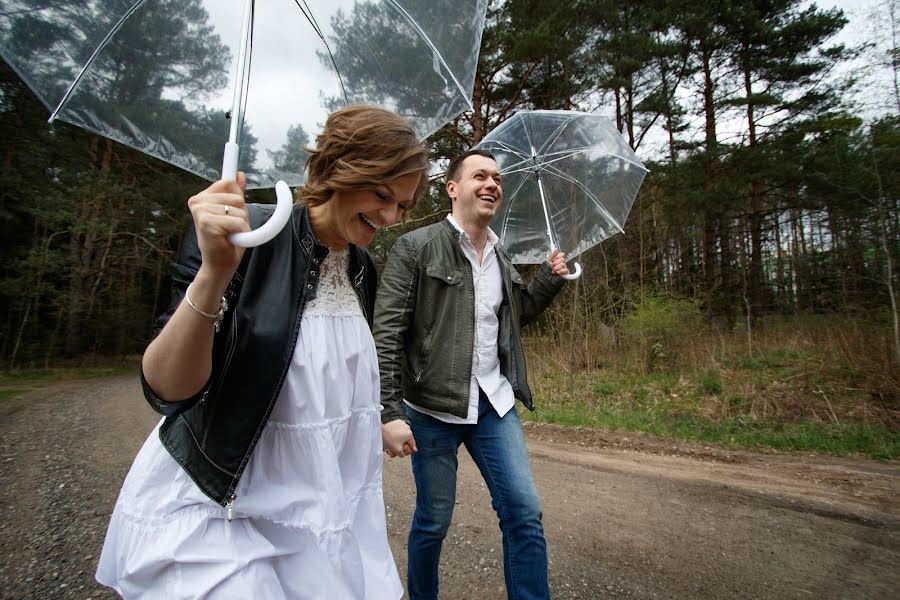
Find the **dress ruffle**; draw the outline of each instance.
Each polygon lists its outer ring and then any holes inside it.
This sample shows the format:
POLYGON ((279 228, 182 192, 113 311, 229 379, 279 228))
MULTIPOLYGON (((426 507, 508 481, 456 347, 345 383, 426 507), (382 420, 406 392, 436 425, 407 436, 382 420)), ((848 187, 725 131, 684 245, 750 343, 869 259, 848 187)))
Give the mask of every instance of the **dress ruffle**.
POLYGON ((127 476, 111 519, 96 578, 128 598, 332 598, 396 600, 403 592, 388 543, 382 489, 382 464, 378 368, 373 339, 351 288, 332 277, 330 282, 345 286, 336 293, 332 290, 303 315, 300 336, 283 389, 235 491, 232 522, 227 521, 227 510, 205 496, 162 446, 156 429, 144 444, 127 476))

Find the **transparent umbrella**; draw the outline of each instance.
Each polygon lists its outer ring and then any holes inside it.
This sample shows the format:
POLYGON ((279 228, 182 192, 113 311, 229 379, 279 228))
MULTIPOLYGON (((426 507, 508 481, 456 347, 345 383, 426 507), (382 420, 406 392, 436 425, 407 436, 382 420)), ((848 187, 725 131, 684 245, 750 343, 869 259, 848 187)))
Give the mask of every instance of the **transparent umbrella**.
MULTIPOLYGON (((248 173, 248 188, 276 187, 279 207, 265 227, 272 238, 287 219, 291 202, 289 187, 304 182, 304 145, 311 142, 330 111, 349 104, 370 104, 394 110, 409 120, 423 139, 469 107, 487 0, 79 0, 52 2, 45 0, 0 0, 0 53, 51 112, 50 120, 61 119, 144 152, 210 180, 233 178, 238 168, 248 173)), ((241 245, 263 243, 256 231, 232 239, 241 245)))
MULTIPOLYGON (((491 225, 516 264, 537 264, 543 262, 553 249, 563 250, 569 259, 574 258, 612 235, 621 231, 647 170, 609 119, 596 114, 562 110, 554 111, 520 111, 491 131, 477 146, 495 155, 502 176, 504 200, 491 225)), ((575 272, 567 278, 578 278, 582 268, 576 263, 575 272)))

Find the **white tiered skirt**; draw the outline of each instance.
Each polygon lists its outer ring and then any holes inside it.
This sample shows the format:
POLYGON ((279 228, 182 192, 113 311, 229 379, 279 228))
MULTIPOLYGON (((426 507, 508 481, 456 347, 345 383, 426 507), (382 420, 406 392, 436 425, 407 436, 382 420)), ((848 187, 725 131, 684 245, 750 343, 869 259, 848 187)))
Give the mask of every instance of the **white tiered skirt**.
POLYGON ((156 429, 146 441, 127 476, 113 513, 96 575, 98 581, 127 598, 387 599, 395 600, 404 594, 387 540, 383 495, 378 366, 373 341, 363 315, 331 316, 316 314, 302 316, 301 333, 284 387, 235 492, 232 522, 227 521, 226 509, 207 498, 161 445, 156 429))

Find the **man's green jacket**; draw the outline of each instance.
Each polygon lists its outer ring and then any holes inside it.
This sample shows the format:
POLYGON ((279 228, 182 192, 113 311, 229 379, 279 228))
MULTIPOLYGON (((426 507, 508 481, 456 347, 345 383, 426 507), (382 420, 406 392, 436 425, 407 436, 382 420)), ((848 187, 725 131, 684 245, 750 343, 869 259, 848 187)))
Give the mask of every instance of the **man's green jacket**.
MULTIPOLYGON (((459 245, 460 233, 447 219, 401 236, 391 250, 381 280, 376 299, 373 331, 379 359, 383 423, 406 418, 401 403, 403 399, 425 408, 466 418, 469 398, 475 323, 472 267, 459 245)), ((495 248, 503 280, 503 300, 499 310, 498 352, 501 372, 511 384, 515 396, 533 411, 532 397, 527 381, 525 359, 520 333, 521 327, 537 317, 552 301, 566 280, 553 274, 548 263, 542 265, 538 274, 527 287, 504 249, 499 244, 495 248)))

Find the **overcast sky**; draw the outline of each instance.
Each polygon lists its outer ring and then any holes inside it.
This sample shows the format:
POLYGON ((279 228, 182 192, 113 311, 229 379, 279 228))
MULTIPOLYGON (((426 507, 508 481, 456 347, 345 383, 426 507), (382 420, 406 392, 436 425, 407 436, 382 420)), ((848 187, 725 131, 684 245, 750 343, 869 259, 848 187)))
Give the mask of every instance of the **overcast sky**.
MULTIPOLYGON (((882 51, 886 50, 887 39, 883 37, 888 23, 886 0, 825 0, 816 3, 823 8, 836 7, 842 9, 849 22, 841 32, 836 36, 835 41, 850 46, 857 46, 865 42, 880 43, 882 51), (881 35, 877 32, 878 27, 882 29, 881 35)), ((865 117, 870 118, 884 114, 891 110, 896 111, 896 105, 892 100, 892 74, 887 68, 876 66, 872 56, 873 49, 866 54, 840 69, 840 73, 851 73, 860 79, 855 100, 861 106, 865 117)))

